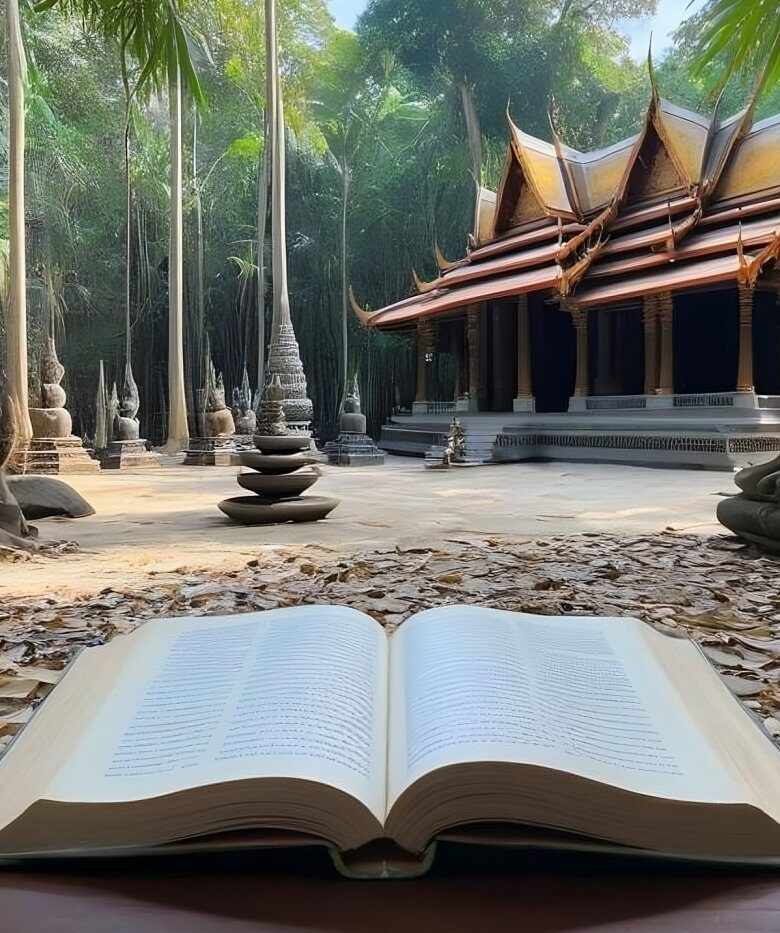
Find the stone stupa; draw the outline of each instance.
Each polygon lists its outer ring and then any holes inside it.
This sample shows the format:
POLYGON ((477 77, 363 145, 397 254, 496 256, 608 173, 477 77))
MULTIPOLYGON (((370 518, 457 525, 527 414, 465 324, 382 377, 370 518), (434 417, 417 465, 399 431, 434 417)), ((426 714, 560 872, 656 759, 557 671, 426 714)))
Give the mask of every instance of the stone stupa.
POLYGON ((50 334, 45 342, 40 362, 41 407, 28 409, 34 437, 18 453, 13 470, 20 473, 41 473, 46 474, 99 472, 100 464, 90 457, 81 439, 72 433, 72 418, 65 406, 67 396, 61 384, 65 371, 57 355, 54 337, 50 334))
POLYGON ((330 463, 339 466, 355 466, 382 465, 385 460, 385 455, 366 432, 366 417, 361 411, 358 383, 356 376, 344 404, 343 413, 339 422, 339 435, 337 439, 326 444, 324 449, 330 463))
POLYGON ((338 504, 339 500, 333 498, 301 495, 320 478, 320 471, 314 467, 316 460, 312 453, 310 436, 301 433, 289 434, 284 411, 285 393, 279 375, 275 374, 271 378, 263 394, 258 413, 258 434, 253 437, 255 450, 239 451, 236 456, 249 471, 239 473, 237 480, 242 488, 254 494, 226 499, 219 503, 220 510, 231 519, 242 524, 251 525, 317 521, 327 516, 338 504))

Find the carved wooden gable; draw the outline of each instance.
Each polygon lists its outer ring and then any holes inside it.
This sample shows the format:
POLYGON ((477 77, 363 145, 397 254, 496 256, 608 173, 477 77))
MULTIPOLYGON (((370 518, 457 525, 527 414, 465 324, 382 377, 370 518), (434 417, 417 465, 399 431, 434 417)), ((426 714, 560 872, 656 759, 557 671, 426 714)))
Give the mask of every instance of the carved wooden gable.
POLYGON ((685 178, 675 164, 663 141, 659 136, 652 122, 648 128, 630 172, 626 193, 626 202, 630 203, 647 199, 655 199, 685 191, 687 187, 685 178))
POLYGON ((494 226, 494 235, 499 235, 513 228, 545 217, 545 212, 533 190, 527 180, 518 159, 510 146, 508 150, 501 186, 499 190, 494 226))

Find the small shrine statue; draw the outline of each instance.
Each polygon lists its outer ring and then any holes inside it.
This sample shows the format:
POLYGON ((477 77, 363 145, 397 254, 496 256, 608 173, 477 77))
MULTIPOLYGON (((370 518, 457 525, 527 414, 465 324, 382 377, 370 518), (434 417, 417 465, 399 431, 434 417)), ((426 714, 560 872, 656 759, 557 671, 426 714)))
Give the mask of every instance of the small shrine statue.
POLYGON ((244 366, 242 385, 233 389, 232 404, 232 412, 235 424, 236 433, 240 435, 254 435, 256 428, 257 418, 251 404, 252 394, 247 371, 244 366))
POLYGON ((443 454, 442 465, 448 467, 453 463, 463 463, 465 460, 465 433, 458 419, 454 417, 451 422, 447 442, 443 454))
POLYGON ((283 403, 284 399, 284 391, 278 374, 271 375, 262 395, 258 413, 256 432, 258 436, 284 436, 289 433, 286 422, 283 403))
POLYGON ((721 500, 717 507, 717 519, 736 535, 771 552, 780 553, 780 456, 766 463, 744 469, 735 476, 735 483, 742 490, 740 494, 721 500))
POLYGON ((71 436, 72 428, 71 416, 65 408, 66 392, 60 384, 66 372, 58 357, 53 336, 48 336, 41 355, 40 364, 41 394, 41 408, 30 408, 30 415, 34 436, 40 438, 66 438, 71 436))
POLYGON ((225 391, 223 379, 221 374, 217 377, 213 363, 209 360, 207 373, 206 400, 204 419, 204 428, 206 437, 228 437, 235 434, 235 425, 231 411, 227 407, 225 401, 225 391))
POLYGON ((134 379, 129 359, 126 364, 124 380, 121 397, 118 402, 118 410, 116 418, 116 426, 114 432, 114 439, 122 441, 138 440, 140 435, 140 425, 137 415, 140 405, 140 400, 137 385, 134 379))

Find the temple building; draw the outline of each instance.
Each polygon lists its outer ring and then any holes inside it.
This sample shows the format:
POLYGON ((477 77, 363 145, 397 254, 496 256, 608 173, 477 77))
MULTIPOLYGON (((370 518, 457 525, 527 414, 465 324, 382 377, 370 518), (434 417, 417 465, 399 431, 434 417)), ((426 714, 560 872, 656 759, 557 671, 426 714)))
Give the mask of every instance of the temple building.
POLYGON ((596 152, 578 152, 560 141, 551 118, 552 143, 529 136, 509 121, 510 139, 498 192, 480 192, 477 226, 464 259, 449 262, 436 247, 439 276, 428 283, 415 278, 416 294, 372 313, 352 304, 365 326, 417 334, 417 384, 411 413, 396 415, 383 431, 380 446, 390 451, 421 454, 439 442, 454 411, 467 431, 467 454, 484 460, 572 459, 730 468, 780 453, 780 115, 754 122, 754 102, 737 115, 706 117, 660 98, 655 83, 641 131, 635 136, 596 152))

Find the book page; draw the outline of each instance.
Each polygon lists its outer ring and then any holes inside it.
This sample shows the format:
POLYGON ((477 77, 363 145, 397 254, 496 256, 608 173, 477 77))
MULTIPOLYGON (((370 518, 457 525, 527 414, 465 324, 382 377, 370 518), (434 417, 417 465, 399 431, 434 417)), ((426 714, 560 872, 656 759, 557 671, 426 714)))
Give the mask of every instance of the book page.
POLYGON ((360 799, 380 820, 384 811, 387 737, 387 639, 379 624, 354 610, 317 605, 230 617, 152 621, 128 637, 126 657, 111 693, 47 791, 48 799, 93 802, 141 799, 208 784, 258 777, 302 778, 330 784, 360 799))
MULTIPOLYGON (((660 665, 644 643, 638 620, 540 617, 462 606, 424 612, 408 622, 392 637, 389 805, 417 778, 440 767, 464 762, 499 761, 533 764, 566 771, 636 792, 685 800, 738 801, 745 790, 732 768, 710 746, 677 699, 660 665)), ((680 651, 697 649, 680 641, 680 651)))

